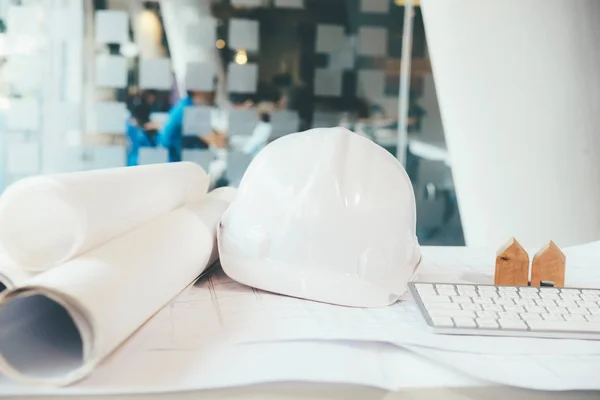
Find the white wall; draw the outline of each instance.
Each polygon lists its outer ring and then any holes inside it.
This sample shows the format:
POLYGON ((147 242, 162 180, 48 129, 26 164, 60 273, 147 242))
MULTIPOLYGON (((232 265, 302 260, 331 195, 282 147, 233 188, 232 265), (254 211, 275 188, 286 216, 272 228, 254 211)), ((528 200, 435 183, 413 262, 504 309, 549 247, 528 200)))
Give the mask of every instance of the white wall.
POLYGON ((539 246, 551 239, 563 246, 600 239, 600 72, 600 0, 563 1, 527 0, 482 1, 478 0, 422 0, 426 31, 447 143, 451 156, 454 177, 467 244, 498 247, 512 235, 527 246, 539 246))

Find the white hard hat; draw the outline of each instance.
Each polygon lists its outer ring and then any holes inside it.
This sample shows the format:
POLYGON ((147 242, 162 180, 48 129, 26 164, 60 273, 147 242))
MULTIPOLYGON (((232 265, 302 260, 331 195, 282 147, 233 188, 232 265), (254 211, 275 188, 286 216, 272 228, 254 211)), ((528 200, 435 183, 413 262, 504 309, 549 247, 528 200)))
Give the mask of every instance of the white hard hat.
POLYGON ((267 145, 251 162, 241 181, 236 198, 221 219, 218 236, 220 261, 226 274, 240 283, 271 292, 323 302, 356 307, 378 307, 394 303, 405 291, 420 261, 420 254, 416 233, 416 205, 411 183, 401 164, 387 151, 370 140, 339 127, 315 129, 285 136, 267 145))

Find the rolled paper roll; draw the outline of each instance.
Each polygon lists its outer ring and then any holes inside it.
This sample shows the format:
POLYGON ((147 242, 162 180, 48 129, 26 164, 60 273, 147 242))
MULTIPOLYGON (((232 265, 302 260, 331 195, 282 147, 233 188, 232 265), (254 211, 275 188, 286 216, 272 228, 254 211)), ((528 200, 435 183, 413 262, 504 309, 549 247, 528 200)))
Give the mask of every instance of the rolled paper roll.
POLYGON ((134 229, 145 223, 182 205, 200 200, 207 193, 209 182, 208 175, 198 164, 183 162, 80 172, 27 178, 10 186, 0 198, 0 245, 11 259, 28 271, 42 271, 65 262, 95 247, 134 229))
POLYGON ((0 299, 0 327, 11 327, 0 331, 0 370, 8 377, 23 384, 60 386, 70 384, 87 376, 110 354, 157 312, 188 286, 217 258, 216 243, 216 228, 223 212, 228 208, 235 193, 234 188, 220 188, 210 193, 201 201, 181 207, 157 218, 68 262, 30 278, 25 285, 7 292, 0 299))

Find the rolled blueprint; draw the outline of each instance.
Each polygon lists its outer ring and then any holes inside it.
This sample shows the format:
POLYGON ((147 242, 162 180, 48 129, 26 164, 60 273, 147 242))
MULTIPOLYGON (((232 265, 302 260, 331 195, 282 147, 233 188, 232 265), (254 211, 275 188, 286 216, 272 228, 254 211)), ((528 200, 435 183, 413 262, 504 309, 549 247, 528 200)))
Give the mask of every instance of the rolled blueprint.
POLYGON ((158 311, 166 305, 199 276, 216 258, 216 228, 222 214, 230 204, 235 194, 235 188, 221 188, 210 192, 202 201, 184 206, 160 216, 138 228, 68 262, 48 270, 31 278, 21 288, 5 291, 0 301, 0 370, 8 377, 23 384, 52 385, 67 385, 86 377, 103 360, 158 311))
POLYGON ((80 172, 27 178, 10 186, 0 198, 0 244, 11 259, 29 271, 42 271, 64 262, 141 225, 160 215, 202 198, 208 190, 209 178, 198 164, 183 162, 80 172))
POLYGON ((21 284, 28 278, 33 275, 25 271, 8 258, 4 253, 0 252, 0 293, 7 289, 12 289, 21 284))

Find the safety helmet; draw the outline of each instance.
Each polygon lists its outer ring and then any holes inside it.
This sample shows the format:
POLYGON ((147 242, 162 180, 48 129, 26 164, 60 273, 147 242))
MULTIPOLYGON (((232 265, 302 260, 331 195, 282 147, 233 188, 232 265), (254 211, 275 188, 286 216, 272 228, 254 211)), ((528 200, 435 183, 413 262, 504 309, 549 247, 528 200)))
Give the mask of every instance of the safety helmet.
POLYGON ((271 292, 322 302, 355 307, 377 307, 392 304, 404 293, 420 261, 420 252, 416 234, 416 209, 413 189, 405 170, 395 157, 374 142, 342 127, 314 129, 285 136, 270 143, 250 163, 240 183, 237 196, 221 219, 218 235, 219 254, 223 269, 229 277, 243 284, 271 292))

